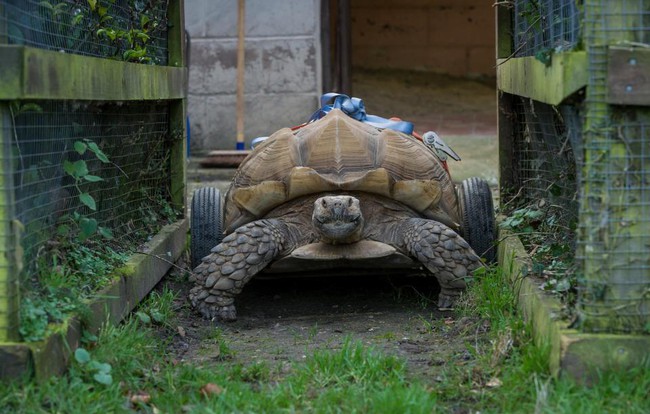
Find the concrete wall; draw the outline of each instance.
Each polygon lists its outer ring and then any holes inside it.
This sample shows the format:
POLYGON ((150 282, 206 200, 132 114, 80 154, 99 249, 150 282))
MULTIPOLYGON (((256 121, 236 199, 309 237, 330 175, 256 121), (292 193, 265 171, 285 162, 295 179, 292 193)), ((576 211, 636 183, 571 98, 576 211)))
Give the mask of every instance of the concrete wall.
POLYGON ((495 41, 493 1, 479 0, 351 0, 352 30, 352 67, 413 69, 433 71, 458 76, 478 77, 483 76, 495 77, 495 41))
MULTIPOLYGON (((247 149, 253 138, 271 133, 281 128, 302 123, 317 109, 321 90, 320 0, 247 0, 245 19, 246 34, 245 71, 245 135, 247 149)), ((191 128, 191 148, 193 155, 216 149, 235 149, 236 129, 237 0, 185 0, 186 29, 191 37, 188 108, 191 128)))

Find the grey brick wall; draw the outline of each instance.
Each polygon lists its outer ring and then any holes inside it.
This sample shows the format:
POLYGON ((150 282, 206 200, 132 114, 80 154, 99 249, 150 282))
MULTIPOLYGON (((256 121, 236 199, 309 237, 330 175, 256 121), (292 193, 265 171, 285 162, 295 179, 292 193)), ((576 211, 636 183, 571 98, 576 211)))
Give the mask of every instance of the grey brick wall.
MULTIPOLYGON (((247 149, 253 138, 271 133, 283 127, 295 125, 304 122, 318 106, 318 99, 321 93, 320 0, 247 0, 245 20, 246 33, 245 64, 245 133, 247 149)), ((194 155, 217 149, 235 149, 236 127, 237 0, 185 0, 186 28, 191 38, 188 107, 191 129, 191 150, 194 155)))

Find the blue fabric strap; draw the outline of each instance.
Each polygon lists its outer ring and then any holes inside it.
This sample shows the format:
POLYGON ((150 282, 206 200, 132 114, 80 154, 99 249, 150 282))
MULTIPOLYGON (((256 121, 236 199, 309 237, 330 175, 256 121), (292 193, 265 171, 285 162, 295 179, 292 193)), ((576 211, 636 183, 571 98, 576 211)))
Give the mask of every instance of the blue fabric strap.
POLYGON ((309 121, 314 121, 323 117, 333 109, 340 109, 349 116, 357 120, 378 128, 387 128, 408 134, 412 134, 413 130, 413 124, 405 121, 396 121, 373 115, 366 114, 365 107, 362 100, 358 98, 336 93, 328 93, 321 96, 321 107, 311 117, 309 121))

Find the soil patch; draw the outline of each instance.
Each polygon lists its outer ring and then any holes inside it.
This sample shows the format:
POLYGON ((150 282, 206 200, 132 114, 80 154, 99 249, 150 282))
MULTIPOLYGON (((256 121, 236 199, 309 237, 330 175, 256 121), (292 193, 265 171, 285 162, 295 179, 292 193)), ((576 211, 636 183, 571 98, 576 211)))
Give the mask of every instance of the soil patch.
POLYGON ((383 352, 401 357, 406 361, 410 375, 428 381, 437 381, 443 367, 451 364, 464 365, 472 362, 486 343, 489 323, 474 317, 461 317, 452 311, 439 311, 435 305, 438 289, 437 282, 431 277, 369 276, 350 278, 337 276, 298 278, 259 278, 250 282, 236 301, 238 312, 238 320, 230 323, 214 322, 204 319, 190 308, 186 298, 190 285, 177 269, 159 284, 158 289, 168 288, 176 292, 177 329, 165 331, 170 340, 171 350, 179 361, 198 364, 226 363, 248 365, 262 362, 281 372, 290 369, 291 364, 302 360, 318 349, 338 350, 348 340, 359 341, 383 352))

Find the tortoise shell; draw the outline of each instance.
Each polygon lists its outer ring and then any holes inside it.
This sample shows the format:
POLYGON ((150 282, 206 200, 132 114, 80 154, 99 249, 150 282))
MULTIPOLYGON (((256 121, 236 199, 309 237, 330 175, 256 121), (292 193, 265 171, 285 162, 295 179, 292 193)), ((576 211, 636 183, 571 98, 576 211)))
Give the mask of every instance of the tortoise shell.
POLYGON ((458 203, 454 186, 448 173, 437 156, 416 137, 388 129, 379 129, 354 119, 336 108, 320 119, 294 131, 288 128, 281 129, 257 146, 241 164, 226 195, 224 224, 226 233, 230 233, 240 226, 263 217, 268 212, 286 202, 308 194, 346 192, 365 192, 393 199, 416 211, 424 217, 442 222, 455 230, 459 229, 458 203))

